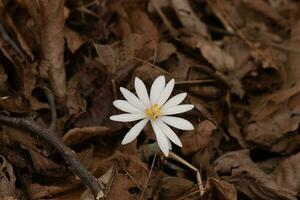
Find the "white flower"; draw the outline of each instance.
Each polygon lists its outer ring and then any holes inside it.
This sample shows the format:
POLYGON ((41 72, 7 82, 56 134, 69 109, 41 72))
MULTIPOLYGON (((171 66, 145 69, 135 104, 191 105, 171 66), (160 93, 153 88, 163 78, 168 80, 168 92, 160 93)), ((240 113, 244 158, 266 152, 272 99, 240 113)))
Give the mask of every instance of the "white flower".
POLYGON ((148 121, 150 121, 154 131, 159 146, 166 157, 171 149, 171 144, 170 140, 178 146, 182 147, 181 141, 172 129, 167 125, 183 130, 190 130, 194 129, 193 125, 188 121, 182 118, 171 116, 172 115, 182 113, 190 110, 194 108, 194 106, 190 104, 178 105, 184 100, 188 93, 182 93, 175 96, 168 100, 174 87, 175 82, 174 78, 166 84, 165 77, 160 75, 152 84, 150 92, 150 99, 147 90, 143 81, 136 77, 134 84, 137 96, 125 88, 121 87, 120 90, 126 100, 115 100, 112 104, 120 110, 129 113, 111 116, 110 119, 114 121, 129 122, 140 120, 138 123, 133 126, 125 136, 122 142, 123 145, 129 143, 135 139, 146 125, 148 121))

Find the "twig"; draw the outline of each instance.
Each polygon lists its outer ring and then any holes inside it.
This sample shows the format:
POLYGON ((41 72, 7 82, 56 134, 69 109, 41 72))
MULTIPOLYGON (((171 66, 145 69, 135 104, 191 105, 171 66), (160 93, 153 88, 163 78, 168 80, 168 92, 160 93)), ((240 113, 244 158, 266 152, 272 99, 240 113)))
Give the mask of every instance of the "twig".
POLYGON ((152 5, 153 5, 157 12, 160 17, 167 28, 174 39, 177 39, 178 37, 178 32, 176 30, 169 21, 166 16, 163 12, 162 10, 157 3, 156 0, 151 0, 152 5))
POLYGON ((76 159, 76 153, 71 149, 64 144, 61 139, 59 139, 54 132, 48 129, 42 128, 37 125, 31 120, 24 118, 18 118, 10 117, 0 114, 0 124, 6 125, 12 127, 18 128, 30 132, 39 136, 52 145, 61 155, 69 166, 70 170, 77 176, 79 177, 83 184, 85 184, 92 192, 94 196, 97 200, 104 196, 103 190, 104 186, 98 182, 96 178, 89 172, 85 169, 83 165, 76 159))
POLYGON ((157 153, 155 153, 154 157, 152 162, 150 171, 144 186, 141 194, 139 198, 139 200, 141 200, 142 199, 145 192, 151 176, 152 172, 155 162, 157 155, 157 153))
POLYGON ((0 33, 2 37, 11 47, 21 58, 23 61, 26 57, 23 53, 21 49, 19 47, 14 41, 8 34, 4 27, 3 23, 2 25, 3 17, 0 17, 0 33))
POLYGON ((202 181, 201 175, 198 169, 186 161, 185 160, 174 153, 170 151, 169 156, 169 158, 173 159, 183 164, 196 172, 196 176, 198 184, 199 192, 201 197, 204 193, 204 189, 202 181))
POLYGON ((205 80, 190 80, 182 81, 178 81, 174 84, 179 85, 183 85, 196 84, 211 83, 216 82, 216 80, 212 79, 209 79, 205 80))
POLYGON ((170 75, 172 74, 167 71, 156 65, 144 60, 137 57, 132 56, 134 57, 132 58, 138 61, 142 62, 151 66, 158 70, 163 72, 169 75, 170 75))

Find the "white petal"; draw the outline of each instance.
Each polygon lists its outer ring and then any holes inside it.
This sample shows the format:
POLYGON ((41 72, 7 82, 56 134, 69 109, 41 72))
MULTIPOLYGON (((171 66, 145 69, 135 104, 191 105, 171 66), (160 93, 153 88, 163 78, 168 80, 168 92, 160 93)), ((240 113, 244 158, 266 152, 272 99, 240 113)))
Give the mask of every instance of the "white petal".
POLYGON ((133 126, 125 136, 122 141, 121 144, 123 145, 129 143, 135 139, 139 134, 145 126, 149 120, 148 119, 144 119, 142 120, 133 126))
POLYGON ((150 100, 152 104, 155 104, 159 98, 165 87, 165 77, 163 76, 158 76, 160 77, 156 78, 151 87, 150 94, 150 100))
POLYGON ((182 147, 182 144, 180 140, 174 131, 162 121, 159 119, 156 120, 156 121, 160 128, 167 137, 175 144, 181 147, 182 147))
POLYGON ((187 94, 188 93, 181 93, 177 95, 176 95, 167 101, 167 102, 161 107, 165 109, 166 108, 172 107, 177 105, 179 104, 186 98, 187 94))
POLYGON ((162 108, 161 112, 162 110, 162 115, 172 115, 186 112, 194 108, 194 105, 190 104, 184 104, 182 105, 178 105, 173 107, 163 108, 162 108))
POLYGON ((114 106, 120 110, 125 112, 134 113, 143 113, 142 111, 137 108, 136 108, 131 104, 127 101, 123 100, 115 100, 113 103, 114 106))
POLYGON ((168 139, 164 134, 160 128, 155 120, 151 120, 151 122, 154 132, 155 133, 158 145, 163 153, 164 153, 165 156, 168 157, 169 151, 169 143, 168 139))
POLYGON ((172 80, 168 82, 166 86, 162 92, 157 102, 158 105, 161 106, 167 101, 171 94, 173 90, 175 84, 175 80, 173 78, 172 80))
POLYGON ((143 111, 145 110, 145 106, 143 104, 133 93, 126 89, 122 87, 121 86, 120 90, 126 100, 131 104, 135 106, 140 110, 143 111))
POLYGON ((151 106, 147 90, 145 85, 142 80, 140 80, 137 76, 135 79, 135 89, 137 94, 139 98, 143 103, 145 106, 149 108, 151 106))
POLYGON ((115 121, 125 122, 129 122, 136 121, 141 119, 146 118, 146 114, 142 114, 138 113, 136 114, 126 114, 114 115, 110 117, 110 120, 115 121))
POLYGON ((172 145, 169 139, 168 140, 169 150, 172 150, 172 145))
POLYGON ((192 124, 188 121, 185 119, 177 117, 169 116, 161 116, 160 119, 167 124, 174 127, 178 129, 185 130, 193 130, 194 128, 192 124))

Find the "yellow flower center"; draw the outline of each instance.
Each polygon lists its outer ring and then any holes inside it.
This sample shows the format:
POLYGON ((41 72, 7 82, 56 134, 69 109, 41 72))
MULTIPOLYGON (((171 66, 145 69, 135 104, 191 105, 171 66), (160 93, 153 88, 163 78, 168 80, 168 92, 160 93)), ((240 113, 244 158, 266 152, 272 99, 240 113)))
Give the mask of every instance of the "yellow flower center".
POLYGON ((161 111, 160 107, 156 104, 155 104, 150 107, 151 108, 146 109, 146 114, 147 114, 149 118, 154 119, 158 117, 161 113, 161 111))

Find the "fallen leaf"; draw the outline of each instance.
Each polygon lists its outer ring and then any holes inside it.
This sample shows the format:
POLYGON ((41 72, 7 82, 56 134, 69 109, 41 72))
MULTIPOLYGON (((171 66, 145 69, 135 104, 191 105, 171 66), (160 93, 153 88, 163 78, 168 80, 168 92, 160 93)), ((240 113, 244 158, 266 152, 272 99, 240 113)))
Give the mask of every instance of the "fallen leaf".
POLYGON ((189 194, 193 188, 195 184, 192 182, 184 178, 167 176, 162 178, 159 184, 160 189, 159 190, 159 199, 172 200, 178 199, 185 195, 185 194, 189 194))
POLYGON ((173 7, 182 25, 185 29, 185 32, 188 34, 206 37, 209 37, 208 31, 206 26, 193 11, 189 1, 185 0, 171 0, 172 7, 173 7))
POLYGON ((201 198, 202 199, 221 200, 237 200, 237 192, 234 186, 234 185, 231 184, 223 180, 220 180, 210 177, 207 181, 205 185, 205 192, 201 198))
POLYGON ((64 36, 65 36, 68 48, 72 53, 75 53, 85 42, 80 35, 76 32, 72 30, 67 27, 64 27, 64 36))
POLYGON ((57 163, 46 157, 40 153, 33 150, 28 149, 28 150, 30 154, 34 169, 35 169, 37 173, 39 173, 43 175, 54 177, 63 177, 67 175, 67 171, 66 171, 65 167, 57 163))
POLYGON ((263 171, 250 159, 248 150, 238 150, 240 151, 235 151, 224 154, 215 161, 215 168, 219 175, 230 183, 234 184, 238 192, 241 192, 247 196, 251 199, 261 199, 268 200, 277 199, 292 200, 296 200, 295 193, 289 188, 285 188, 275 182, 271 175, 267 174, 263 171))
POLYGON ((4 156, 0 155, 0 194, 0 198, 7 199, 15 200, 16 198, 16 187, 15 185, 16 181, 16 177, 15 177, 12 165, 8 162, 4 156))
POLYGON ((66 145, 71 146, 77 145, 83 143, 89 139, 95 136, 107 136, 112 133, 112 129, 108 128, 109 127, 95 126, 89 126, 91 127, 74 128, 65 133, 63 137, 63 140, 66 145))
POLYGON ((300 163, 300 154, 299 152, 281 161, 271 175, 273 177, 277 184, 284 188, 287 188, 292 191, 299 195, 300 191, 300 167, 299 169, 300 163))
POLYGON ((106 126, 112 128, 116 130, 120 129, 122 125, 121 123, 114 122, 110 120, 109 119, 108 117, 114 114, 116 111, 114 108, 112 103, 114 99, 113 100, 112 87, 110 81, 106 81, 102 86, 95 91, 95 95, 93 95, 90 104, 87 109, 87 112, 80 115, 75 124, 76 127, 97 126, 106 126))
POLYGON ((182 153, 185 155, 192 153, 204 148, 208 147, 209 144, 210 146, 213 141, 212 140, 212 132, 217 128, 212 122, 208 120, 204 120, 198 124, 195 130, 187 132, 180 137, 181 140, 183 145, 182 149, 182 153))
POLYGON ((40 29, 41 39, 41 45, 43 52, 44 60, 49 66, 49 77, 52 90, 59 103, 64 103, 66 90, 66 77, 64 65, 64 28, 64 0, 55 2, 47 0, 39 1, 40 10, 38 20, 39 20, 38 24, 40 29))
POLYGON ((171 43, 164 41, 163 41, 159 43, 157 49, 157 55, 155 61, 158 63, 165 61, 171 56, 174 54, 178 53, 177 52, 176 46, 171 43))
POLYGON ((232 71, 235 67, 235 62, 231 55, 229 54, 219 47, 212 42, 200 37, 185 37, 181 38, 182 42, 194 49, 198 49, 201 53, 204 58, 218 71, 223 72, 223 73, 232 71))

